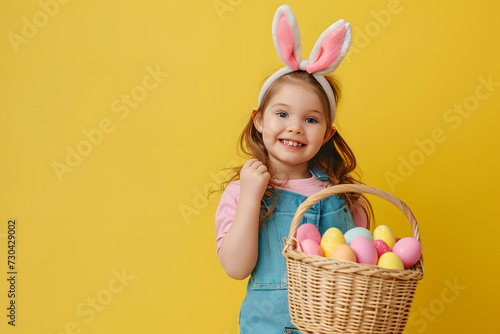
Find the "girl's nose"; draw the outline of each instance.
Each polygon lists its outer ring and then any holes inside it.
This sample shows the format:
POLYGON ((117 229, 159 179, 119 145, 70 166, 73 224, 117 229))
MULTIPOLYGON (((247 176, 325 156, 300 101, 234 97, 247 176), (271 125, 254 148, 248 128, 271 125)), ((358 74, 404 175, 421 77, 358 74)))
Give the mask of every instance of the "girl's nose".
POLYGON ((290 133, 303 134, 303 130, 301 126, 296 124, 290 124, 288 131, 290 133))

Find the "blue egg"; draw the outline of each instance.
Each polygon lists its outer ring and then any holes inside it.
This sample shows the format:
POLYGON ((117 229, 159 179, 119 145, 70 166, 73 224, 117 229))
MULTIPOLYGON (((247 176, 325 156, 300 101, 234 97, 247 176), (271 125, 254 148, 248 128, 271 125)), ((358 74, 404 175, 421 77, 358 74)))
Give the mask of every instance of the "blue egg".
POLYGON ((372 234, 368 229, 361 227, 354 227, 346 232, 344 235, 345 240, 348 246, 349 245, 350 245, 352 241, 355 237, 362 236, 368 239, 373 242, 373 238, 372 234))

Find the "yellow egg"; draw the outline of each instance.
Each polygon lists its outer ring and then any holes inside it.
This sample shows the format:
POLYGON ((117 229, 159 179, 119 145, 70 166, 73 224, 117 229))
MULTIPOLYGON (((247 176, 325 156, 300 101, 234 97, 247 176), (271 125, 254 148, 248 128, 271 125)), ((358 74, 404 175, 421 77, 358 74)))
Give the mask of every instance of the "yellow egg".
POLYGON ((383 240, 392 250, 392 248, 396 242, 394 235, 388 226, 384 225, 380 225, 375 228, 373 232, 373 236, 374 240, 383 240))
POLYGON ((331 256, 333 258, 339 260, 349 261, 356 262, 356 256, 353 250, 346 244, 341 244, 336 247, 331 256))
POLYGON ((383 254, 382 254, 379 259, 377 265, 383 268, 388 269, 395 269, 404 270, 404 266, 402 261, 397 255, 392 252, 387 252, 383 254))
POLYGON ((333 228, 328 229, 323 235, 321 241, 321 247, 324 253, 325 257, 330 257, 337 246, 342 244, 346 244, 346 242, 343 233, 337 228, 331 227, 333 228))

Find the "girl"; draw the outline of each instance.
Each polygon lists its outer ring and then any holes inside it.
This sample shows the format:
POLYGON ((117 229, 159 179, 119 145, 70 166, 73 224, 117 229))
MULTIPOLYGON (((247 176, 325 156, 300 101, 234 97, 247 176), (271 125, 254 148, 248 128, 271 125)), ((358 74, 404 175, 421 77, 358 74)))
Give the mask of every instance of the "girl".
MULTIPOLYGON (((339 86, 333 78, 326 79, 322 74, 333 72, 344 57, 350 45, 351 36, 350 25, 342 19, 330 27, 320 36, 308 60, 301 60, 300 33, 293 13, 288 6, 282 6, 277 10, 273 23, 273 36, 278 56, 287 66, 274 74, 265 82, 259 95, 258 108, 253 110, 251 118, 243 132, 240 141, 240 148, 252 158, 236 170, 236 174, 223 192, 216 215, 217 251, 222 267, 231 278, 242 280, 249 276, 247 294, 240 311, 240 333, 300 333, 291 322, 288 308, 286 260, 281 254, 284 246, 283 238, 288 236, 291 221, 298 206, 309 196, 328 186, 343 183, 358 183, 352 174, 356 167, 356 160, 352 152, 333 126, 336 105, 340 95, 339 86)), ((315 204, 304 216, 301 223, 314 223, 322 234, 331 227, 338 227, 343 233, 355 226, 369 227, 370 206, 364 197, 358 194, 344 194, 340 197, 331 196, 315 204)))

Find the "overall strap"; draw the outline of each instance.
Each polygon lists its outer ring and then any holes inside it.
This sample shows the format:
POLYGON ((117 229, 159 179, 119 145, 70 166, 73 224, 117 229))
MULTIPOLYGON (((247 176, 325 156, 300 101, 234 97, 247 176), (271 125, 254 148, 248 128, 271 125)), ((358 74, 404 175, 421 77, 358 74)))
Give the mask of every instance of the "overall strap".
POLYGON ((326 181, 328 180, 328 176, 324 173, 318 169, 312 168, 309 169, 309 170, 317 179, 322 181, 326 181))

